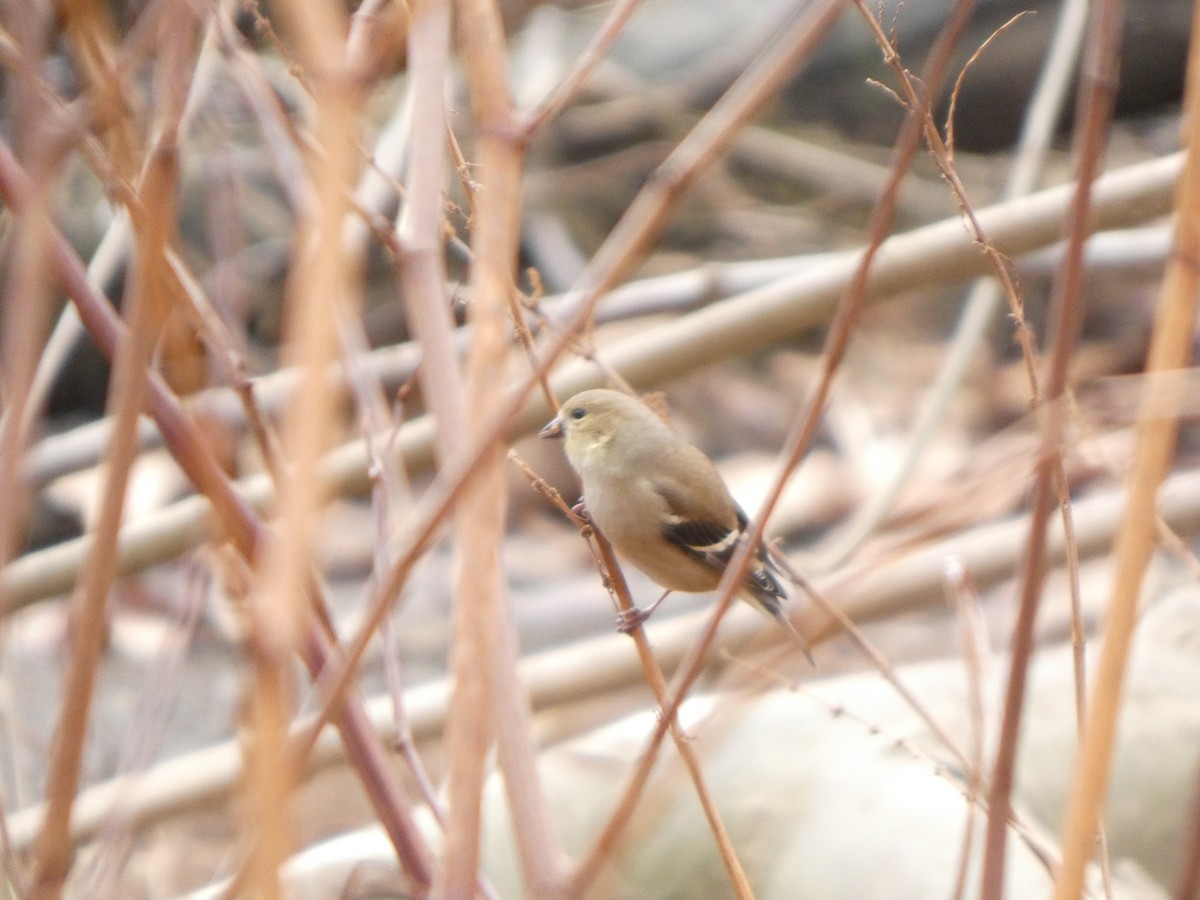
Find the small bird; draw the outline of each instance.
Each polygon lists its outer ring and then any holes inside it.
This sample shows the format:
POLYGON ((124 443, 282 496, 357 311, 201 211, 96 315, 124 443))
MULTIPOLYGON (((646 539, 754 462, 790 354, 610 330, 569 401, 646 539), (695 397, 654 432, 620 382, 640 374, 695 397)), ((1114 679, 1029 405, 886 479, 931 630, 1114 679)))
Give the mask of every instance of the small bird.
MULTIPOLYGON (((663 419, 636 398, 611 390, 593 388, 572 396, 540 433, 541 438, 563 438, 567 458, 582 480, 584 505, 591 520, 623 556, 667 590, 652 606, 622 617, 619 630, 627 631, 644 621, 671 591, 698 592, 715 590, 749 522, 708 456, 681 438, 663 419)), ((796 635, 780 603, 787 595, 779 577, 795 582, 765 542, 760 541, 738 594, 796 635)))

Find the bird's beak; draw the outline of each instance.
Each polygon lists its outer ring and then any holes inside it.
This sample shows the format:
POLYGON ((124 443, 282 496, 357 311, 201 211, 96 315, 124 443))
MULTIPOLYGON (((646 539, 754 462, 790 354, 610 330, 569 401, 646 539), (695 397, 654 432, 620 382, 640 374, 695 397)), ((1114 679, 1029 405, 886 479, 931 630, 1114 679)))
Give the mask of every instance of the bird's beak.
POLYGON ((565 435, 561 415, 555 417, 540 430, 538 436, 541 438, 561 438, 565 435))

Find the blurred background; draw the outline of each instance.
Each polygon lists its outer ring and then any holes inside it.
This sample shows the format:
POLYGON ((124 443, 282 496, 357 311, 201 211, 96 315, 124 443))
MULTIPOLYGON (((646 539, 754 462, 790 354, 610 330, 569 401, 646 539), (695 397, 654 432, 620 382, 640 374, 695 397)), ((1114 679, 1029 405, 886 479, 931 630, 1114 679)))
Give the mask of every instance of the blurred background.
MULTIPOLYGON (((1127 0, 1100 166, 1107 173, 1073 299, 1082 313, 1065 395, 1033 411, 1064 289, 1069 186, 1089 152, 1077 135, 1079 72, 1094 76, 1090 3, 978 0, 931 93, 931 122, 952 150, 939 156, 922 145, 899 183, 905 88, 854 4, 753 102, 738 93, 818 3, 643 0, 583 82, 535 118, 611 22, 614 4, 500 2, 503 45, 520 171, 504 361, 485 390, 463 375, 478 328, 481 199, 493 191, 464 44, 490 32, 474 5, 425 2, 37 2, 0 8, 0 136, 8 150, 0 176, 0 484, 8 509, 0 535, 0 767, 8 895, 141 898, 248 893, 263 834, 273 831, 253 787, 272 670, 285 724, 321 709, 311 656, 275 607, 268 543, 247 550, 196 493, 195 465, 143 414, 127 484, 114 448, 130 429, 94 313, 76 318, 62 259, 73 253, 94 294, 145 336, 143 361, 186 409, 204 456, 285 544, 293 533, 271 516, 310 503, 293 565, 316 585, 290 597, 304 623, 314 594, 328 635, 349 648, 414 533, 426 534, 351 685, 435 861, 442 841, 429 804, 447 775, 457 616, 464 607, 462 534, 427 513, 473 439, 437 399, 449 377, 462 407, 496 412, 560 339, 567 348, 549 383, 560 399, 586 382, 657 393, 674 426, 715 459, 743 507, 756 516, 782 468, 780 456, 823 378, 839 306, 862 300, 815 433, 765 529, 821 592, 821 604, 797 591, 791 607, 815 666, 748 610, 732 609, 709 646, 684 721, 757 897, 970 897, 981 890, 985 809, 1000 726, 1037 467, 1058 454, 1075 534, 1052 528, 1015 789, 1005 896, 1046 895, 1077 748, 1074 638, 1096 637, 1113 591, 1113 547, 1138 428, 1148 351, 1170 255, 1193 3, 1127 0), (71 782, 60 750, 64 716, 83 716, 67 879, 45 887, 47 785, 71 782), (1012 289, 1003 298, 959 213, 988 211, 1012 289), (410 207, 428 171, 440 175, 432 251, 410 207), (876 229, 893 236, 861 295, 851 284, 859 255, 876 229), (735 120, 709 165, 679 152, 708 128, 735 120), (618 266, 604 269, 629 223, 647 230, 618 266), (347 289, 315 297, 327 252, 347 289), (83 705, 75 675, 86 645, 98 653, 83 705), (864 629, 852 639, 822 609, 826 598, 864 629), (306 395, 306 374, 329 365, 328 396, 306 395), (572 315, 598 281, 607 286, 581 325, 572 315), (302 20, 337 25, 320 49, 302 20), (298 488, 306 446, 325 461, 298 488), (100 579, 100 613, 82 611, 92 578, 100 579), (1038 436, 1045 415, 1058 422, 1053 448, 1038 436), (115 485, 121 529, 102 510, 115 485), (421 118, 432 95, 445 128, 421 118), (331 230, 318 213, 344 202, 331 230), (310 401, 316 436, 300 437, 310 401), (273 656, 276 641, 308 663, 273 656), (441 80, 417 80, 417 59, 441 80)), ((655 723, 656 702, 581 530, 508 458, 496 494, 498 571, 544 796, 565 860, 586 860, 655 723)), ((1185 369, 1169 413, 1180 421, 1118 736, 1106 842, 1088 876, 1093 897, 1191 896, 1200 718, 1196 381, 1185 369)), ((541 891, 517 863, 523 821, 503 808, 521 790, 488 783, 483 833, 483 896, 736 897, 669 741, 648 795, 590 877, 541 891)), ((381 794, 329 730, 285 795, 284 855, 318 846, 284 870, 283 896, 422 896, 430 890, 379 830, 381 794)), ((916 84, 957 4, 944 0, 868 3, 916 84)), ((557 444, 530 438, 554 403, 536 390, 502 435, 523 464, 574 504, 580 493, 557 444)), ((713 598, 673 595, 646 626, 655 655, 670 675, 705 628, 713 598)), ((651 604, 658 588, 627 568, 633 602, 651 604)))

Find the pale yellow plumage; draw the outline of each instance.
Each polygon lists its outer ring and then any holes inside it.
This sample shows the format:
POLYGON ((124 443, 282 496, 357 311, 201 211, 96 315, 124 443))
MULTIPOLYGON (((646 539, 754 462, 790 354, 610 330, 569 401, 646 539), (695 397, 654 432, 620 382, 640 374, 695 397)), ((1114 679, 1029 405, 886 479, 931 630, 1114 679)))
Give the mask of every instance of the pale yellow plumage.
MULTIPOLYGON (((612 390, 596 389, 576 394, 564 403, 560 412, 540 433, 545 437, 563 437, 566 455, 582 481, 584 503, 593 522, 621 554, 665 589, 692 592, 715 590, 748 522, 710 459, 675 433, 667 423, 636 399, 612 390)), ((780 601, 787 596, 779 578, 788 576, 775 564, 766 545, 761 542, 741 586, 740 595, 790 629, 780 601)))

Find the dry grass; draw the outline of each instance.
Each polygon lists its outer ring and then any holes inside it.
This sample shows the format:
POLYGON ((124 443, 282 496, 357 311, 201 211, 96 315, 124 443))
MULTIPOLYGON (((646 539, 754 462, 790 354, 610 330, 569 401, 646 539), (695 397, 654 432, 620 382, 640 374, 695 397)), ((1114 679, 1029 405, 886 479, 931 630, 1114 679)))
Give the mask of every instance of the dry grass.
MULTIPOLYGON (((682 85, 629 86, 604 59, 639 4, 617 2, 564 71, 523 49, 489 0, 366 0, 354 11, 321 1, 109 4, 92 0, 49 13, 32 3, 9 6, 1 33, 7 141, 0 145, 4 264, 0 316, 0 592, 10 656, 0 675, 11 696, 37 671, 44 721, 23 723, 20 699, 6 701, 4 872, 11 897, 167 895, 224 878, 228 895, 287 896, 280 868, 307 841, 345 829, 312 773, 335 762, 359 784, 353 816, 386 833, 404 891, 415 896, 501 896, 482 867, 488 779, 500 774, 524 891, 535 897, 605 896, 636 838, 637 810, 652 802, 655 766, 674 751, 684 763, 732 896, 752 897, 754 877, 678 714, 701 684, 760 690, 810 676, 795 650, 763 647, 758 627, 731 610, 733 571, 711 613, 659 622, 626 638, 572 629, 587 607, 556 599, 538 652, 519 626, 540 583, 564 598, 589 554, 547 519, 555 460, 522 451, 538 500, 514 476, 510 446, 544 421, 560 396, 603 382, 643 391, 674 381, 677 417, 703 444, 778 454, 758 471, 757 534, 778 521, 823 539, 800 565, 813 583, 795 625, 817 645, 819 668, 876 667, 954 758, 982 845, 963 844, 959 895, 977 863, 983 898, 1004 896, 1007 836, 1017 834, 1053 868, 1059 898, 1081 896, 1102 813, 1138 596, 1152 552, 1162 546, 1196 570, 1184 540, 1200 528, 1193 453, 1176 451, 1178 420, 1196 415, 1188 379, 1117 383, 1099 405, 1114 421, 1092 424, 1073 397, 1081 376, 1155 372, 1186 367, 1195 316, 1195 155, 1143 151, 1108 164, 1121 3, 1097 2, 1085 34, 1081 4, 1068 2, 1006 186, 956 146, 953 124, 934 121, 934 98, 971 77, 954 69, 973 4, 956 3, 914 76, 870 3, 813 0, 703 104, 682 85), (1014 772, 1046 578, 1061 564, 1069 574, 1082 744, 1060 847, 1043 844, 1013 804, 1014 772), (822 133, 786 134, 779 101, 843 15, 866 22, 902 121, 890 155, 822 133), (569 846, 542 785, 538 753, 550 740, 623 715, 631 706, 660 712, 586 846, 569 846), (870 624, 941 606, 951 600, 932 645, 964 635, 977 739, 961 747, 908 688, 900 663, 927 653, 870 624), (1128 293, 1159 291, 1142 327, 1105 329, 1085 247, 1094 230, 1138 227, 1175 211, 1174 252, 1141 264, 1128 293), (124 624, 152 621, 166 636, 141 674, 183 718, 208 678, 233 685, 200 703, 223 708, 215 733, 112 704, 124 624), (69 429, 47 404, 76 342, 95 346, 112 364, 103 416, 69 429), (98 497, 84 535, 27 550, 33 508, 84 476, 98 497), (1095 688, 1085 691, 1080 565, 1111 552, 1114 564, 1095 688), (986 701, 987 626, 1003 590, 1018 594, 1002 707, 986 701), (1079 45, 1087 46, 1070 152, 1050 151, 1079 45), (167 451, 173 496, 149 511, 130 511, 147 465, 167 451), (156 863, 153 831, 174 825, 205 864, 156 863), (1102 444, 1090 429, 1133 430, 1123 457, 1081 466, 1081 454, 1102 444), (1046 300, 1019 257, 1055 246, 1060 260, 1046 300), (108 717, 120 717, 136 766, 105 765, 108 717), (942 299, 982 275, 953 330, 942 299), (221 648, 196 683, 180 673, 201 655, 199 632, 221 648), (1073 172, 1067 183, 1037 191, 1049 158, 1073 172), (189 754, 147 762, 175 728, 189 754), (181 812, 218 812, 215 839, 181 812), (797 508, 786 489, 795 482, 823 502, 797 508), (1120 517, 1122 467, 1130 460, 1127 513, 1120 517), (338 577, 337 553, 353 557, 354 579, 338 577), (1033 421, 1022 441, 1003 425, 1033 421)), ((596 580, 626 609, 632 593, 603 536, 595 536, 596 580)), ((1180 841, 1179 860, 1200 857, 1200 818, 1180 841)), ((1180 865, 1178 897, 1198 895, 1197 873, 1180 865)), ((1016 21, 976 54, 999 52, 1016 21)))

